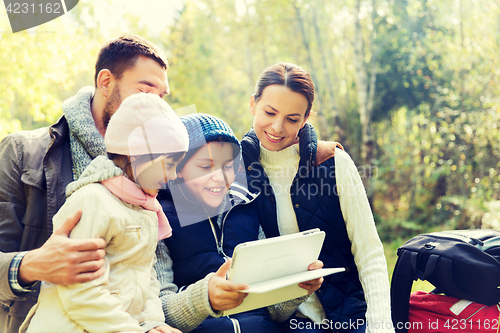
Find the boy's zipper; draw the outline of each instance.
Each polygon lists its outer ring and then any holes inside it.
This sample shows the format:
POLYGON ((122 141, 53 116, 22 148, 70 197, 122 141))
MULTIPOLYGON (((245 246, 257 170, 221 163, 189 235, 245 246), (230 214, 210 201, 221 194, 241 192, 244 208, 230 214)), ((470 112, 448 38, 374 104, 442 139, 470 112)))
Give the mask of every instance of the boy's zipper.
MULTIPOLYGON (((224 232, 223 232, 226 220, 232 209, 242 203, 237 203, 239 204, 231 205, 231 207, 226 213, 224 217, 220 226, 221 235, 221 239, 219 240, 213 223, 207 210, 203 207, 205 210, 207 214, 210 224, 216 245, 217 249, 219 255, 221 255, 226 259, 230 258, 225 253, 223 249, 224 232)), ((223 213, 219 213, 218 218, 217 225, 219 225, 219 220, 221 217, 223 213)), ((255 200, 255 197, 251 200, 249 201, 242 204, 247 204, 255 200)))
MULTIPOLYGON (((183 192, 181 187, 179 187, 180 190, 182 194, 186 199, 187 200, 193 203, 198 205, 204 209, 207 215, 212 231, 215 241, 217 249, 219 255, 223 254, 224 257, 227 257, 224 253, 222 249, 222 240, 223 236, 221 236, 221 240, 219 242, 215 228, 208 212, 205 207, 194 202, 187 197, 183 192)), ((222 214, 218 214, 218 218, 219 220, 219 216, 222 214)), ((222 227, 221 230, 221 235, 223 234, 222 231, 222 227)))
POLYGON ((210 217, 208 217, 215 241, 218 253, 220 256, 221 254, 225 257, 227 257, 224 253, 222 247, 222 241, 223 237, 222 228, 221 229, 221 240, 219 240, 213 223, 210 217))
POLYGON ((219 244, 221 252, 218 254, 222 253, 224 257, 230 258, 224 253, 222 243, 223 245, 224 236, 224 232, 223 232, 227 216, 228 216, 230 212, 236 205, 234 206, 232 206, 227 212, 223 219, 221 227, 221 239, 219 244))
POLYGON ((233 325, 234 331, 236 333, 241 333, 241 329, 239 323, 239 321, 237 319, 231 318, 228 316, 227 316, 231 321, 233 325))
MULTIPOLYGON (((227 212, 224 217, 220 228, 221 232, 221 239, 219 240, 216 233, 215 228, 212 221, 210 217, 208 219, 210 223, 211 227, 213 233, 217 248, 218 254, 223 256, 225 258, 230 258, 224 253, 223 246, 224 232, 223 232, 226 219, 230 212, 236 205, 235 206, 231 206, 231 207, 227 212)), ((222 212, 218 217, 222 215, 222 212)))

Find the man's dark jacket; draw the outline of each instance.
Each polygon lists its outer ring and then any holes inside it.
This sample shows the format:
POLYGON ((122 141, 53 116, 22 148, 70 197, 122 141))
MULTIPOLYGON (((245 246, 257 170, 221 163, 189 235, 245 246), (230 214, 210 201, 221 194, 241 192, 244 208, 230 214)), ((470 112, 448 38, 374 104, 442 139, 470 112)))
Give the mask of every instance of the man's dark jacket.
POLYGON ((0 144, 0 306, 0 333, 17 333, 19 327, 29 310, 36 302, 38 295, 38 290, 18 297, 12 292, 8 279, 8 273, 11 261, 18 252, 32 250, 40 247, 52 233, 52 218, 65 201, 65 189, 67 184, 73 180, 69 139, 69 130, 66 120, 63 116, 57 123, 52 126, 31 131, 23 131, 11 134, 2 140, 0 144))

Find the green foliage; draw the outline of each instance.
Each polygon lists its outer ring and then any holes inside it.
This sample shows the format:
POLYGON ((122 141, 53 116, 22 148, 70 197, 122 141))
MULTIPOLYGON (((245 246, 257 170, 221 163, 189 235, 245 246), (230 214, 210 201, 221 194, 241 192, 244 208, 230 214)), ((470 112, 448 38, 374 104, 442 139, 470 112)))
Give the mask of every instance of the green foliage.
POLYGON ((460 229, 481 227, 482 216, 486 211, 485 203, 492 200, 498 200, 500 195, 500 179, 497 172, 500 149, 500 140, 497 128, 500 124, 500 113, 496 109, 461 112, 443 107, 434 118, 429 108, 422 104, 419 109, 410 111, 402 108, 393 113, 390 121, 384 121, 378 124, 376 132, 378 137, 377 142, 379 146, 378 159, 379 177, 371 182, 374 187, 374 209, 377 213, 380 231, 383 237, 388 239, 395 233, 409 237, 414 234, 434 229, 460 229))
MULTIPOLYGON (((394 91, 380 89, 384 97, 380 100, 390 107, 391 95, 400 91, 400 95, 392 99, 394 109, 390 113, 390 119, 380 119, 375 131, 377 139, 377 158, 375 162, 379 167, 379 178, 372 182, 374 195, 373 202, 381 234, 384 239, 390 239, 396 233, 408 238, 417 233, 443 229, 479 228, 483 226, 484 217, 490 215, 490 204, 499 200, 500 179, 498 175, 500 144, 498 128, 500 119, 500 89, 497 83, 498 77, 499 54, 498 31, 490 27, 497 25, 500 15, 499 6, 489 3, 484 6, 476 6, 471 2, 463 0, 459 2, 429 1, 419 4, 427 8, 420 16, 429 18, 425 20, 421 33, 417 31, 408 37, 418 39, 398 49, 392 49, 392 54, 402 51, 407 56, 396 56, 407 68, 410 75, 399 77, 392 74, 394 91), (413 80, 406 85, 414 97, 409 98, 402 87, 406 78, 413 80), (440 5, 447 5, 448 11, 440 10, 440 5), (414 49, 405 49, 409 44, 414 49), (412 53, 418 61, 412 60, 412 53)), ((382 74, 381 85, 391 81, 382 74)), ((386 65, 389 73, 396 69, 386 65)), ((418 7, 418 2, 413 2, 413 10, 418 7)))
MULTIPOLYGON (((6 12, 0 9, 0 78, 0 139, 6 135, 15 131, 32 129, 53 124, 62 114, 61 104, 64 100, 73 95, 83 86, 94 85, 93 79, 95 62, 99 49, 108 36, 115 36, 125 32, 118 29, 101 29, 100 23, 93 20, 92 0, 82 0, 75 9, 63 17, 26 31, 13 34, 10 29, 6 12)), ((122 21, 129 32, 139 34, 145 30, 139 27, 138 18, 128 13, 122 21), (128 28, 135 24, 136 28, 128 28)), ((104 0, 99 3, 110 13, 114 12, 110 0, 104 0)))
MULTIPOLYGON (((65 26, 57 20, 29 31, 12 34, 6 18, 2 17, 0 28, 4 32, 0 34, 0 99, 0 138, 9 133, 23 129, 32 129, 51 124, 62 114, 61 107, 62 101, 81 87, 75 87, 75 82, 80 74, 92 68, 93 64, 91 59, 95 57, 95 53, 89 52, 93 43, 90 39, 80 34, 78 30, 70 26, 65 26)), ((7 15, 0 10, 1 16, 7 15)))

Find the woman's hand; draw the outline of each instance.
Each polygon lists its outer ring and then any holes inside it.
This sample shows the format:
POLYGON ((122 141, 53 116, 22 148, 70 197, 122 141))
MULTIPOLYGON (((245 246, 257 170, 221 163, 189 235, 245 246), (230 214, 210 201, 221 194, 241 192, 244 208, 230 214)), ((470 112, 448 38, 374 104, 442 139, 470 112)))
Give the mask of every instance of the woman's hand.
MULTIPOLYGON (((320 278, 303 282, 299 283, 299 286, 304 289, 308 290, 308 294, 310 295, 311 294, 320 288, 323 282, 323 277, 320 277, 320 278)), ((323 262, 319 260, 318 260, 310 265, 309 265, 308 269, 311 270, 321 269, 323 266, 323 262)))
POLYGON ((231 258, 226 263, 224 263, 210 279, 208 285, 209 300, 212 308, 217 311, 233 309, 242 303, 247 294, 238 291, 250 288, 247 284, 236 283, 225 279, 231 265, 231 258))
POLYGON ((148 333, 182 333, 180 330, 173 328, 167 325, 160 325, 162 326, 158 326, 148 331, 148 333))

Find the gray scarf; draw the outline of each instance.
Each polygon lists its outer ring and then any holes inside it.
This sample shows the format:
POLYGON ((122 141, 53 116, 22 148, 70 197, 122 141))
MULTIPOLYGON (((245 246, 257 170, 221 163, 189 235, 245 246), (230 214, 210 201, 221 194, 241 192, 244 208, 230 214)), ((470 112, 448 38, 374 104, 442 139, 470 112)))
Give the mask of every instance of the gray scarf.
POLYGON ((91 113, 91 102, 95 87, 89 86, 80 89, 76 95, 70 98, 63 103, 62 108, 70 130, 70 143, 73 167, 73 176, 74 180, 78 179, 85 169, 95 157, 102 155, 106 155, 106 148, 104 143, 104 139, 98 131, 91 113))

